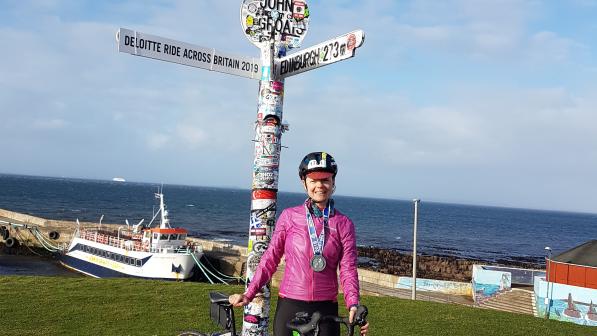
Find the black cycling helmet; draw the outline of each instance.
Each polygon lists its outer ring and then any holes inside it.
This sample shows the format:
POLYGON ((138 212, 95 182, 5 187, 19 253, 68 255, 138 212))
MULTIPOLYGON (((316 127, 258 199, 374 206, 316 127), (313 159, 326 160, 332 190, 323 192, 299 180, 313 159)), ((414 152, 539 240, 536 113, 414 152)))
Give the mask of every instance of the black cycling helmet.
POLYGON ((307 175, 311 174, 314 179, 320 179, 325 178, 330 176, 330 174, 335 178, 338 170, 337 165, 333 157, 329 154, 325 152, 313 152, 306 155, 301 162, 299 166, 299 176, 301 180, 304 180, 307 175), (313 173, 321 173, 319 174, 312 174, 313 173))

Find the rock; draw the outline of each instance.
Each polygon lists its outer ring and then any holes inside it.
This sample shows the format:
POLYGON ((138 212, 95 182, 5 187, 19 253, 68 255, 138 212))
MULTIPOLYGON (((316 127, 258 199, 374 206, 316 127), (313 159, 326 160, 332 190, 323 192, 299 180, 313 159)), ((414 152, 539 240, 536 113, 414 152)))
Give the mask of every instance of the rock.
MULTIPOLYGON (((532 264, 533 260, 518 260, 514 262, 507 262, 503 260, 498 261, 497 263, 471 259, 459 259, 453 256, 431 256, 421 255, 417 257, 417 271, 420 276, 425 278, 443 280, 470 281, 472 276, 472 265, 477 264, 509 266, 514 266, 532 268, 537 268, 538 264, 532 264)), ((382 249, 369 246, 371 247, 359 247, 358 250, 359 257, 366 257, 367 262, 359 262, 359 267, 370 269, 384 273, 405 276, 412 276, 412 257, 408 254, 401 253, 395 250, 382 249), (375 267, 371 264, 376 263, 375 267)))

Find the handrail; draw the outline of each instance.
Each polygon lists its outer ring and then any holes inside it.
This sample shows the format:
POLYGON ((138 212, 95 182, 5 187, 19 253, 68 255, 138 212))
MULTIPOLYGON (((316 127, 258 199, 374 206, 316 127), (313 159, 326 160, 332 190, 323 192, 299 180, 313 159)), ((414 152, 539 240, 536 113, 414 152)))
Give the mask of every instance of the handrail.
MULTIPOLYGON (((163 253, 169 251, 171 253, 190 254, 203 252, 201 246, 191 245, 185 245, 177 247, 172 246, 164 247, 150 247, 144 246, 142 241, 137 239, 125 239, 105 234, 95 231, 80 230, 80 238, 91 241, 93 241, 119 248, 123 248, 131 251, 135 251, 157 253, 163 253)), ((130 238, 139 238, 143 237, 139 235, 137 236, 133 236, 130 238)))

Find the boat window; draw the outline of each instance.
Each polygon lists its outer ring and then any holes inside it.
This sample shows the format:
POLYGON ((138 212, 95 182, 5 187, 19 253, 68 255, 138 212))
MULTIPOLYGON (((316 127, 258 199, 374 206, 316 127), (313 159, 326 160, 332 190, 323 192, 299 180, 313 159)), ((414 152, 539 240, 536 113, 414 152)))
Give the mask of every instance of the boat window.
POLYGON ((153 235, 153 239, 156 239, 157 240, 159 236, 159 234, 158 233, 154 233, 153 235))
POLYGON ((91 249, 90 246, 85 246, 85 251, 89 253, 91 249))
POLYGON ((179 237, 180 240, 185 240, 186 238, 186 234, 180 234, 179 237))
POLYGON ((168 236, 170 235, 167 234, 161 234, 160 239, 161 240, 168 240, 168 236))
POLYGON ((141 265, 142 267, 142 263, 140 259, 137 259, 136 261, 136 265, 140 267, 141 265))
POLYGON ((136 259, 134 258, 130 258, 130 263, 129 261, 130 265, 135 265, 136 261, 136 259))
POLYGON ((124 256, 126 257, 124 257, 124 262, 128 264, 129 262, 129 257, 124 256))

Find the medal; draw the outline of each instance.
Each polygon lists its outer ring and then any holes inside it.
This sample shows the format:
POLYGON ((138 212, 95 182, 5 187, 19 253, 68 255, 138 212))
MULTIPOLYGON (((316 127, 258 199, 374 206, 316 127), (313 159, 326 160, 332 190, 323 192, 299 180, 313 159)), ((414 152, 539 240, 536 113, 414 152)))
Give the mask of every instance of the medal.
POLYGON ((305 204, 306 217, 308 226, 308 231, 310 238, 312 248, 313 252, 313 256, 310 261, 310 265, 312 269, 316 272, 320 272, 324 270, 326 266, 326 261, 323 255, 323 250, 325 243, 325 228, 327 225, 332 206, 331 201, 327 208, 323 212, 323 216, 324 226, 319 237, 317 236, 313 219, 309 210, 305 204))
POLYGON ((320 272, 324 270, 326 266, 326 262, 324 257, 320 255, 315 255, 311 260, 310 264, 312 269, 316 272, 320 272))

